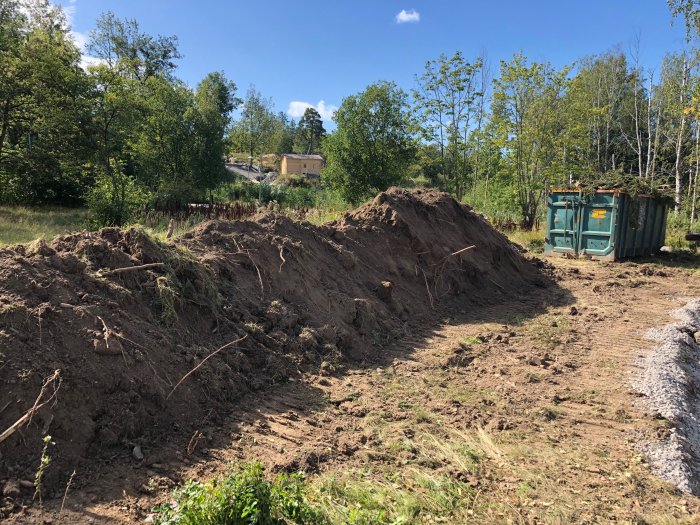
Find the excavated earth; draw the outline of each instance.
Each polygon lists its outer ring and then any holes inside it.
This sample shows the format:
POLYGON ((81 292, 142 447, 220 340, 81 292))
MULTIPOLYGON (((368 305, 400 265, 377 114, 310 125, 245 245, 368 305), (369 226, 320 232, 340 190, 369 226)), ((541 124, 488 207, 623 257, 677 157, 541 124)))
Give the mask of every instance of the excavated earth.
MULTIPOLYGON (((278 385, 298 382, 305 372, 332 374, 378 360, 391 346, 408 337, 423 337, 447 314, 470 316, 496 304, 519 300, 553 285, 542 271, 542 262, 530 259, 470 208, 437 191, 407 191, 393 188, 336 222, 319 226, 264 212, 247 221, 207 221, 172 243, 158 244, 137 229, 106 228, 96 232, 82 232, 0 250, 0 432, 10 428, 35 406, 42 406, 0 445, 0 486, 4 486, 0 517, 13 515, 31 500, 45 435, 50 435, 51 466, 44 472, 42 497, 60 499, 73 471, 80 472, 70 487, 74 491, 121 476, 117 465, 147 456, 148 465, 168 465, 167 444, 177 442, 196 446, 202 427, 214 434, 230 416, 245 407, 248 394, 278 385)), ((286 459, 290 468, 298 468, 303 460, 290 454, 286 459)))

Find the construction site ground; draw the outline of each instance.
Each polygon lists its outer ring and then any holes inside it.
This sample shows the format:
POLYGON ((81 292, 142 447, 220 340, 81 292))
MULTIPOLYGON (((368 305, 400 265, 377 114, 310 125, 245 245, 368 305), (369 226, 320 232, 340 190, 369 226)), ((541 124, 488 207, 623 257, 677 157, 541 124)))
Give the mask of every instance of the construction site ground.
POLYGON ((188 478, 207 479, 226 472, 232 462, 254 459, 262 461, 271 471, 287 468, 293 456, 297 467, 313 476, 346 478, 349 472, 363 471, 364 476, 385 481, 388 476, 411 491, 411 480, 419 471, 447 470, 456 477, 464 476, 475 491, 464 501, 476 523, 698 523, 700 501, 659 480, 649 469, 638 449, 641 442, 663 438, 669 423, 639 410, 637 395, 629 383, 635 372, 635 359, 653 345, 643 337, 647 329, 671 321, 669 313, 700 294, 700 284, 693 266, 668 262, 630 262, 610 264, 559 259, 551 261, 560 290, 557 304, 538 314, 551 289, 521 301, 484 309, 472 316, 448 318, 399 344, 367 366, 334 372, 322 371, 245 398, 223 426, 213 427, 203 418, 199 436, 161 449, 156 443, 143 463, 127 454, 106 473, 91 472, 91 484, 69 495, 59 519, 60 499, 48 502, 43 510, 33 506, 10 521, 60 520, 66 523, 130 523, 146 519, 155 503, 167 501, 172 490, 188 478), (474 449, 475 464, 461 465, 456 451, 465 443, 474 449))

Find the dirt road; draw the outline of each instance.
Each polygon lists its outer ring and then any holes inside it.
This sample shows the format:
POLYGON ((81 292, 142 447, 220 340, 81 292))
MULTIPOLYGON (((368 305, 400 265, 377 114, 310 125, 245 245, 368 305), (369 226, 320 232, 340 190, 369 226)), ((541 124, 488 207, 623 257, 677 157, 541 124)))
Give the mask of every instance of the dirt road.
MULTIPOLYGON (((145 519, 156 502, 165 501, 174 486, 189 478, 205 479, 224 472, 231 461, 258 458, 272 470, 304 470, 321 485, 386 487, 393 494, 428 492, 415 484, 423 475, 464 480, 472 489, 440 523, 472 518, 477 523, 696 523, 700 512, 699 501, 658 480, 649 470, 638 448, 641 442, 657 439, 669 431, 669 423, 642 412, 629 382, 635 371, 634 360, 653 344, 643 337, 648 328, 669 322, 669 312, 700 295, 700 282, 692 266, 644 263, 600 264, 581 261, 555 260, 553 272, 560 287, 505 306, 484 309, 475 316, 447 319, 429 332, 408 334, 403 341, 363 367, 333 370, 328 367, 244 400, 238 413, 229 414, 221 425, 202 419, 199 432, 189 441, 149 450, 143 463, 126 457, 107 480, 96 478, 68 497, 62 518, 72 523, 124 523, 145 519), (556 305, 541 311, 546 294, 557 293, 556 305)), ((14 516, 14 523, 40 518, 36 508, 14 516)), ((56 521, 56 501, 42 512, 56 521)))

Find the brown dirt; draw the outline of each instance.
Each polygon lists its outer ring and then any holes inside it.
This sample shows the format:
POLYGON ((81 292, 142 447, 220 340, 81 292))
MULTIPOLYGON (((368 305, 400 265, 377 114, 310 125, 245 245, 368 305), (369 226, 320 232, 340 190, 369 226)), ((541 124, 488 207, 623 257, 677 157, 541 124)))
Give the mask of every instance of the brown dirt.
MULTIPOLYGON (((33 417, 30 423, 0 445, 0 486, 9 489, 0 501, 0 514, 19 522, 37 519, 36 508, 25 509, 34 492, 28 485, 36 473, 44 433, 53 436, 43 493, 48 511, 58 506, 72 470, 78 472, 71 485, 70 522, 113 519, 127 521, 142 516, 148 502, 135 502, 133 494, 144 494, 144 477, 157 479, 145 493, 168 489, 191 467, 203 476, 214 467, 202 458, 219 450, 234 454, 259 454, 279 469, 300 468, 312 470, 339 456, 351 458, 360 445, 342 430, 357 427, 367 410, 338 389, 343 377, 370 376, 364 367, 388 366, 397 360, 422 363, 423 353, 444 330, 438 320, 450 316, 471 322, 508 322, 514 312, 509 304, 527 305, 528 317, 542 311, 553 301, 563 304, 571 299, 540 272, 541 262, 529 260, 482 218, 441 192, 392 189, 335 223, 319 227, 273 214, 262 214, 247 222, 207 221, 172 244, 158 245, 138 230, 102 229, 0 250, 0 430, 7 428, 32 406, 46 377, 60 369, 61 384, 55 400, 33 417), (224 448, 231 436, 249 432, 251 427, 266 435, 279 435, 286 445, 273 454, 260 441, 248 447, 224 448), (178 381, 219 347, 244 336, 245 340, 218 353, 173 391, 178 381), (114 269, 156 263, 163 265, 126 273, 107 273, 114 269), (337 431, 336 410, 348 418, 337 431), (140 447, 146 459, 134 459, 133 447, 140 447)), ((447 369, 470 361, 448 356, 447 369)), ((363 379, 357 388, 377 386, 363 379)))

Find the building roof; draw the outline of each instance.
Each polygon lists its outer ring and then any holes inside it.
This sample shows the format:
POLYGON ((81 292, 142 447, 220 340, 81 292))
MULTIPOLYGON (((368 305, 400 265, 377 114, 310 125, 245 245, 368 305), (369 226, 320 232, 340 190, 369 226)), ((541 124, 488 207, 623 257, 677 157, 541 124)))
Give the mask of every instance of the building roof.
POLYGON ((298 154, 284 154, 283 157, 286 157, 291 159, 308 160, 324 160, 322 156, 313 154, 312 155, 298 154))

